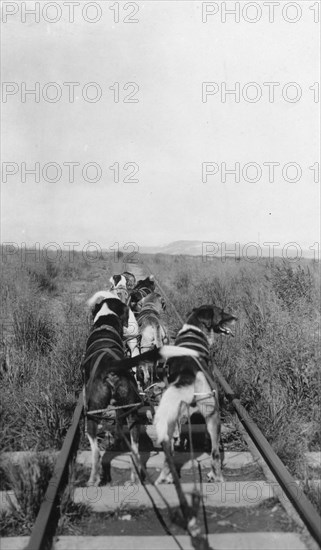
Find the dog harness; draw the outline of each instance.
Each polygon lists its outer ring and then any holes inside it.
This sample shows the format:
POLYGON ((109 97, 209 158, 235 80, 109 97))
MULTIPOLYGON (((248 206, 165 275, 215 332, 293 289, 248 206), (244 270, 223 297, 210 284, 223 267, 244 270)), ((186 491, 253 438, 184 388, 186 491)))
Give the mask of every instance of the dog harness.
POLYGON ((110 288, 110 292, 115 293, 120 300, 128 306, 130 294, 126 286, 118 284, 119 285, 112 285, 110 288))
MULTIPOLYGON (((113 327, 106 324, 99 327, 93 330, 88 338, 86 351, 82 366, 85 372, 86 364, 91 360, 96 359, 91 370, 87 383, 84 383, 83 390, 85 414, 86 416, 93 416, 112 410, 127 408, 129 407, 134 408, 142 403, 134 403, 117 407, 109 405, 106 409, 95 410, 91 411, 87 410, 88 403, 86 394, 89 394, 97 369, 103 357, 107 355, 108 358, 115 361, 120 360, 124 358, 124 348, 122 340, 117 330, 113 327)), ((110 369, 110 372, 116 371, 114 364, 110 369)), ((112 382, 108 381, 109 385, 114 389, 112 382)), ((128 372, 129 377, 132 376, 128 372)))
POLYGON ((130 305, 131 298, 134 296, 136 299, 137 297, 137 302, 141 300, 153 292, 152 291, 149 287, 142 287, 136 290, 135 287, 130 296, 130 299, 128 303, 130 305))
POLYGON ((197 370, 200 370, 204 375, 211 389, 211 393, 194 393, 194 396, 204 396, 197 399, 194 398, 194 402, 204 399, 211 395, 216 395, 216 389, 213 385, 209 368, 210 351, 207 339, 202 330, 193 325, 185 324, 178 333, 175 341, 175 345, 195 350, 199 352, 201 356, 200 358, 193 358, 197 366, 197 370))
POLYGON ((199 352, 204 360, 208 363, 209 357, 209 345, 207 339, 202 330, 192 325, 185 324, 182 329, 178 333, 175 341, 175 345, 182 347, 187 347, 194 350, 199 352))

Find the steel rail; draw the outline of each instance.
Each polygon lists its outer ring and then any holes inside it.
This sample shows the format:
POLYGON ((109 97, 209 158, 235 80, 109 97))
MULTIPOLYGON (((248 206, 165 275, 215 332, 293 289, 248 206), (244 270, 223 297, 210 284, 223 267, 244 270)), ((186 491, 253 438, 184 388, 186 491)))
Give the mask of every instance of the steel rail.
MULTIPOLYGON (((274 475, 285 494, 296 510, 315 541, 321 546, 321 518, 317 511, 292 476, 286 467, 277 455, 259 428, 251 418, 218 368, 214 364, 212 355, 211 360, 213 371, 226 396, 233 406, 242 424, 274 475)), ((185 323, 173 304, 171 304, 178 320, 182 323, 185 323)), ((155 278, 158 286, 164 297, 168 299, 161 286, 155 278)), ((150 267, 146 266, 151 274, 150 267)))
POLYGON ((79 424, 83 411, 83 395, 81 392, 74 413, 72 423, 67 433, 61 450, 57 458, 53 474, 49 482, 48 487, 34 525, 32 531, 26 550, 50 550, 60 515, 60 503, 63 491, 68 482, 68 467, 77 449, 79 441, 79 424))
MULTIPOLYGON (((226 396, 233 406, 242 424, 251 438, 269 467, 286 495, 296 510, 314 539, 321 545, 321 518, 313 506, 277 455, 258 427, 253 421, 218 368, 214 366, 212 361, 213 371, 226 396)), ((56 462, 53 475, 50 481, 32 531, 26 550, 50 550, 57 526, 60 514, 60 502, 63 491, 68 481, 68 467, 76 452, 79 442, 79 425, 84 409, 83 396, 81 392, 73 415, 73 419, 56 462)), ((162 287, 155 277, 155 281, 163 295, 171 305, 174 312, 180 323, 185 323, 176 308, 168 298, 162 287)), ((150 268, 145 264, 141 264, 151 273, 150 268)))
POLYGON ((321 518, 316 510, 310 501, 306 496, 271 446, 259 428, 251 418, 239 399, 238 399, 218 368, 214 366, 214 373, 223 389, 227 397, 233 406, 241 422, 265 461, 271 470, 285 494, 296 510, 310 533, 321 547, 321 518))

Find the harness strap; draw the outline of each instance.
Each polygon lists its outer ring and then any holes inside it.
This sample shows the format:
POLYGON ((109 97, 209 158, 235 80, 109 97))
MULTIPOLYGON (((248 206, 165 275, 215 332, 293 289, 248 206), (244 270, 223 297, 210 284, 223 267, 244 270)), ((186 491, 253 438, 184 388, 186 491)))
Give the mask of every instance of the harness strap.
POLYGON ((102 409, 87 411, 87 416, 105 413, 109 412, 107 411, 119 410, 127 408, 132 408, 142 406, 143 403, 141 402, 137 403, 135 403, 117 406, 111 405, 104 409, 102 409))
POLYGON ((154 313, 157 315, 159 315, 159 313, 156 307, 152 304, 148 304, 144 306, 143 307, 140 311, 138 317, 142 314, 148 314, 149 312, 154 313))
MULTIPOLYGON (((93 344, 98 344, 96 343, 104 341, 107 342, 112 342, 114 343, 112 339, 100 339, 89 346, 88 350, 86 350, 86 355, 83 361, 82 365, 84 368, 84 365, 98 353, 103 350, 101 348, 94 351, 90 354, 87 357, 87 351, 91 348, 93 344)), ((110 348, 108 348, 108 352, 111 354, 114 359, 121 359, 123 354, 123 346, 121 349, 119 346, 119 352, 121 352, 117 355, 115 350, 113 350, 110 348)), ((107 348, 105 351, 107 352, 107 348)))
POLYGON ((209 359, 209 346, 206 338, 203 332, 197 327, 190 325, 185 325, 179 332, 175 341, 175 345, 181 346, 185 346, 200 352, 204 355, 207 360, 209 359))
POLYGON ((135 290, 135 288, 132 293, 133 294, 138 293, 141 297, 141 299, 147 296, 152 293, 151 289, 147 287, 142 287, 140 288, 135 290))
POLYGON ((194 357, 193 358, 199 367, 199 368, 203 373, 213 393, 216 393, 216 389, 214 385, 214 383, 208 372, 204 368, 198 358, 194 357))
POLYGON ((96 328, 91 331, 90 336, 96 332, 102 330, 107 330, 115 334, 119 341, 120 340, 121 342, 121 338, 118 331, 112 326, 110 325, 104 324, 96 328))
POLYGON ((95 362, 93 367, 88 381, 87 384, 84 384, 84 404, 85 414, 87 414, 87 405, 88 407, 87 397, 86 393, 90 393, 91 386, 97 369, 101 359, 108 352, 104 351, 100 353, 95 362), (86 391, 86 386, 87 388, 87 392, 86 391))

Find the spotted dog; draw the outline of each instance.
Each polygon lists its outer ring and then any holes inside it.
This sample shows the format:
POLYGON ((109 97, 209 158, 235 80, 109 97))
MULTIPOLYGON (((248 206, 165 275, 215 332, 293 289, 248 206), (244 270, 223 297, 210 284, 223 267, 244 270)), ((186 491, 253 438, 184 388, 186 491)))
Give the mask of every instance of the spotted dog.
POLYGON ((155 291, 155 283, 153 275, 152 275, 142 280, 138 281, 130 295, 130 300, 129 304, 132 309, 136 314, 139 308, 138 303, 145 297, 155 291))
MULTIPOLYGON (((166 307, 165 302, 161 295, 153 291, 140 301, 137 305, 138 312, 137 319, 141 338, 140 345, 140 351, 143 352, 169 343, 168 330, 162 317, 166 307)), ((146 388, 152 381, 153 376, 154 364, 146 361, 138 370, 137 375, 140 380, 141 380, 142 386, 146 388)))
MULTIPOLYGON (((163 394, 154 419, 158 442, 167 445, 168 450, 172 453, 172 438, 180 415, 187 406, 191 406, 201 413, 205 420, 207 429, 211 439, 211 471, 208 475, 209 481, 223 481, 219 449, 220 431, 220 415, 217 390, 213 392, 213 388, 208 381, 212 378, 209 366, 209 346, 213 344, 214 333, 233 335, 232 328, 238 318, 213 305, 205 305, 194 309, 178 334, 174 346, 183 346, 197 351, 202 355, 198 361, 191 358, 176 358, 169 361, 170 376, 169 380, 170 384, 163 394)), ((172 482, 172 477, 166 460, 163 469, 156 483, 172 482)))
POLYGON ((136 284, 136 280, 135 275, 127 271, 126 271, 122 273, 122 276, 125 277, 126 281, 126 286, 128 291, 131 292, 134 288, 136 284))
MULTIPOLYGON (((139 346, 138 342, 139 332, 139 328, 134 313, 130 307, 129 314, 129 318, 128 327, 124 327, 124 339, 131 355, 133 357, 139 354, 139 346)), ((127 288, 127 283, 126 279, 124 275, 114 275, 108 280, 111 284, 110 288, 110 292, 117 296, 123 303, 128 304, 129 298, 129 292, 127 288)))
MULTIPOLYGON (((93 322, 93 326, 87 342, 86 351, 83 363, 85 390, 85 408, 87 420, 87 435, 90 443, 92 454, 92 467, 88 485, 98 485, 100 481, 100 455, 97 438, 98 425, 101 419, 101 412, 111 406, 122 407, 121 412, 125 415, 129 429, 133 461, 132 480, 136 480, 136 467, 139 472, 141 468, 138 449, 139 427, 137 405, 140 401, 137 384, 132 368, 147 360, 155 361, 185 355, 197 357, 198 353, 193 350, 171 346, 156 348, 141 355, 129 358, 125 357, 123 341, 123 328, 128 326, 129 308, 111 293, 106 292, 102 293, 96 293, 87 303, 91 311, 93 322)), ((107 471, 104 480, 111 481, 107 471)), ((120 410, 116 409, 116 423, 120 410)))

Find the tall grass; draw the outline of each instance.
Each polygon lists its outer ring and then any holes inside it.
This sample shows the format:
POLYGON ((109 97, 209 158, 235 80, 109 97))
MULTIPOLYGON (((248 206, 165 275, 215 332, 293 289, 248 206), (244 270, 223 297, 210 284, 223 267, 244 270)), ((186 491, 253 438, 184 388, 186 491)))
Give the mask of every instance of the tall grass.
POLYGON ((25 457, 22 462, 18 464, 8 463, 3 466, 3 471, 7 481, 14 494, 14 498, 9 501, 10 506, 8 511, 0 513, 0 525, 2 537, 14 534, 26 535, 30 533, 38 513, 53 471, 53 460, 47 456, 40 455, 31 457, 25 457))
POLYGON ((191 309, 205 303, 214 303, 236 314, 238 318, 235 339, 217 335, 215 346, 215 361, 238 395, 252 417, 262 430, 280 457, 287 465, 295 476, 304 479, 307 474, 304 458, 304 452, 321 449, 320 364, 320 281, 319 263, 305 260, 296 263, 280 260, 271 261, 265 260, 256 263, 227 261, 216 261, 203 263, 201 258, 193 258, 164 256, 159 258, 149 257, 145 260, 161 282, 173 303, 184 319, 191 309))
POLYGON ((66 253, 55 261, 30 254, 25 258, 22 253, 11 256, 2 255, 0 295, 2 302, 2 318, 0 338, 0 377, 2 386, 0 405, 2 428, 0 435, 1 450, 31 450, 59 449, 67 431, 78 395, 82 387, 82 374, 80 366, 89 329, 89 322, 85 308, 85 302, 92 292, 105 287, 113 270, 122 269, 122 264, 113 266, 112 255, 97 259, 94 255, 75 254, 71 257, 66 253))
MULTIPOLYGON (((320 277, 318 263, 309 261, 291 262, 261 260, 257 263, 226 261, 203 262, 201 258, 176 257, 157 255, 146 257, 146 261, 167 292, 169 298, 184 319, 193 308, 205 303, 214 303, 237 314, 238 318, 235 338, 218 336, 215 343, 215 361, 276 451, 294 475, 306 480, 304 453, 309 450, 321 450, 320 367, 319 335, 320 321, 320 277)), ((60 449, 67 430, 82 383, 80 364, 89 327, 85 309, 85 302, 92 292, 106 287, 111 272, 121 272, 123 265, 113 265, 112 258, 99 258, 96 262, 77 254, 71 262, 65 254, 57 263, 45 259, 39 262, 21 262, 19 257, 10 257, 3 263, 0 290, 3 314, 0 338, 1 422, 0 442, 2 450, 33 450, 60 449)), ((181 327, 174 316, 170 315, 170 328, 174 333, 181 327)))

